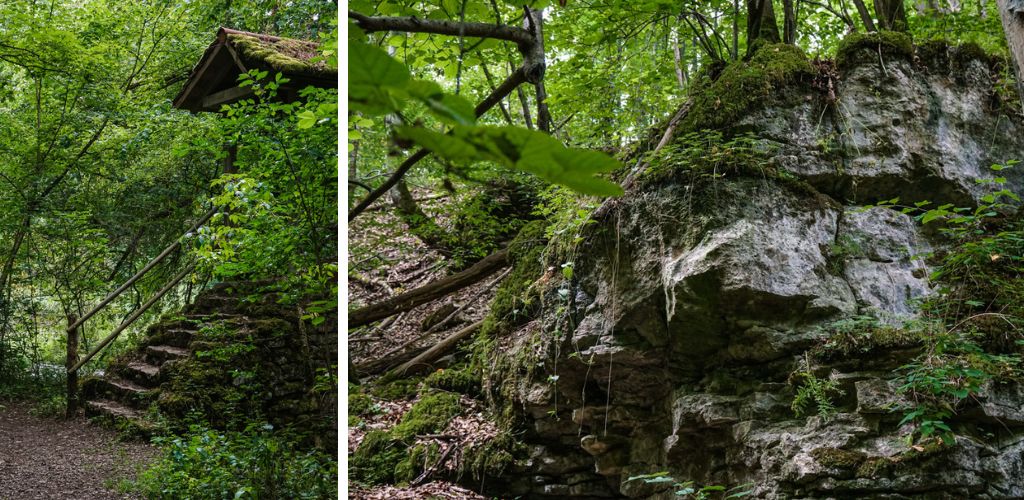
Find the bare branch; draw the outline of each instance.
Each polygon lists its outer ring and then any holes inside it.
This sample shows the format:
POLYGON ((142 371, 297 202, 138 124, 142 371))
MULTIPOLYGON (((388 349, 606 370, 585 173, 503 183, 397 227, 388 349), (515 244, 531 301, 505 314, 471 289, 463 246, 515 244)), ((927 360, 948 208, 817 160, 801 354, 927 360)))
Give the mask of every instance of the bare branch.
POLYGON ((510 41, 523 46, 528 46, 534 43, 534 36, 527 30, 510 26, 471 22, 460 23, 451 21, 424 19, 413 17, 370 17, 354 11, 349 11, 348 16, 355 21, 358 26, 366 32, 395 31, 439 34, 453 36, 464 36, 496 39, 510 41))
MULTIPOLYGON (((394 186, 413 166, 431 152, 425 149, 420 149, 405 160, 387 181, 369 194, 349 212, 348 220, 351 221, 363 212, 374 202, 394 186)), ((514 72, 497 88, 475 107, 475 116, 480 117, 526 80, 524 69, 520 68, 514 72)))

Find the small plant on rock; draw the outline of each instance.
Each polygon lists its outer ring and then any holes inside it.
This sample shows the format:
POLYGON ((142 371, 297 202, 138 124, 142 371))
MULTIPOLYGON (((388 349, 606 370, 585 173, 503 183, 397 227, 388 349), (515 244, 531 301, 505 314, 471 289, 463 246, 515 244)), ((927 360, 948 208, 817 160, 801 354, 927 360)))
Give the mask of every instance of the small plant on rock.
POLYGON ((795 372, 791 378, 794 383, 799 384, 791 408, 797 416, 805 416, 810 414, 812 409, 818 415, 826 418, 836 413, 836 409, 832 401, 833 396, 840 396, 845 393, 839 386, 838 381, 832 378, 818 378, 813 372, 808 356, 805 354, 802 364, 802 368, 795 372))

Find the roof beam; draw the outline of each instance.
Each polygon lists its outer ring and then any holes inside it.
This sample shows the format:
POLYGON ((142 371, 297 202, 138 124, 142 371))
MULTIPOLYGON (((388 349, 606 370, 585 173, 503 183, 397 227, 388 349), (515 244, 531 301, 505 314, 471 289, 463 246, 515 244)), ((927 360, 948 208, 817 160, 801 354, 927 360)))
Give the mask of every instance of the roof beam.
POLYGON ((204 97, 201 104, 202 109, 207 109, 217 111, 222 104, 228 104, 253 94, 252 87, 232 87, 227 89, 214 93, 204 97))

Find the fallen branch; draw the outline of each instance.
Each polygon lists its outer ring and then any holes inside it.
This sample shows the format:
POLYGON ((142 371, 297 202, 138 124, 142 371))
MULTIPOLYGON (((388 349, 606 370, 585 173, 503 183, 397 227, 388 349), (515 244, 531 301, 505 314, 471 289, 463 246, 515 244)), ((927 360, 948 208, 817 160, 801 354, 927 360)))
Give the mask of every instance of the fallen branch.
POLYGON ((431 363, 441 357, 456 346, 460 342, 478 330, 484 324, 482 319, 458 331, 416 357, 400 366, 384 377, 388 379, 420 371, 424 368, 428 367, 431 363))
POLYGON ((482 259, 466 270, 446 277, 423 286, 367 306, 349 313, 349 329, 365 325, 411 309, 472 285, 489 276, 508 264, 508 249, 502 249, 482 259))
POLYGON ((456 448, 462 448, 468 440, 468 438, 457 444, 451 443, 448 448, 434 464, 425 470, 418 476, 410 482, 410 486, 415 486, 420 484, 432 475, 447 459, 456 448))
MULTIPOLYGON (((379 359, 383 360, 408 349, 437 331, 473 303, 501 281, 512 271, 508 269, 501 274, 501 275, 475 294, 471 299, 448 315, 439 322, 417 337, 393 349, 382 355, 379 359)), ((385 366, 384 369, 390 368, 390 366, 385 366)))

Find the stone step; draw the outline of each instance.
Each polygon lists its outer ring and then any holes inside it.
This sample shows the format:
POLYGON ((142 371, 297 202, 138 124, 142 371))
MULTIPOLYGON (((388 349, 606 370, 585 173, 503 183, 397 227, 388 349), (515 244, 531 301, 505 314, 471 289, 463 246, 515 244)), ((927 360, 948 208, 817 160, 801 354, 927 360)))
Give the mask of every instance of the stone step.
POLYGON ((160 367, 143 361, 134 361, 129 363, 120 371, 126 378, 143 386, 143 387, 156 388, 159 384, 159 377, 160 367))
POLYGON ((163 345, 178 348, 187 348, 194 335, 198 330, 198 327, 190 323, 190 328, 171 328, 156 332, 151 332, 145 340, 152 345, 157 346, 163 345))
POLYGON ((154 428, 152 424, 145 420, 143 412, 116 401, 105 399, 85 401, 85 415, 102 424, 110 426, 139 437, 147 437, 152 434, 154 428))
POLYGON ((154 398, 155 392, 134 382, 111 376, 91 378, 83 383, 83 396, 88 399, 102 399, 115 400, 133 408, 142 409, 147 408, 154 398))
POLYGON ((231 312, 239 306, 239 299, 236 297, 230 297, 215 295, 204 295, 197 298, 192 304, 187 307, 188 314, 209 314, 221 312, 231 312))
POLYGON ((183 347, 168 345, 151 345, 146 347, 145 354, 145 360, 155 365, 161 365, 165 362, 189 357, 190 351, 183 347))
POLYGON ((211 313, 189 313, 185 315, 187 319, 200 322, 205 322, 221 320, 243 320, 247 318, 247 316, 242 314, 228 313, 215 312, 211 313))

